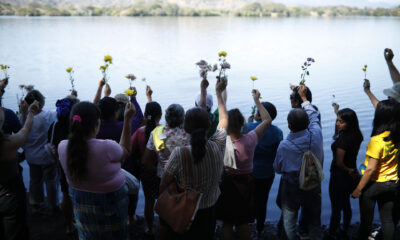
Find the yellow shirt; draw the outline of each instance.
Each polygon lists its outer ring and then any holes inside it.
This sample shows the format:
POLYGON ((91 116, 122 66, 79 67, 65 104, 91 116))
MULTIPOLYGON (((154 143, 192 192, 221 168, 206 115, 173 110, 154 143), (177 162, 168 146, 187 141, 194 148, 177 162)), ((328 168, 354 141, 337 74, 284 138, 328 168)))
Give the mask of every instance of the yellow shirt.
POLYGON ((367 168, 368 164, 369 158, 373 158, 378 160, 378 165, 377 174, 372 177, 371 181, 381 182, 385 182, 398 179, 398 169, 399 151, 399 147, 397 147, 390 141, 387 142, 383 139, 388 136, 389 136, 390 132, 386 131, 378 135, 372 137, 367 147, 366 157, 364 163, 367 168))

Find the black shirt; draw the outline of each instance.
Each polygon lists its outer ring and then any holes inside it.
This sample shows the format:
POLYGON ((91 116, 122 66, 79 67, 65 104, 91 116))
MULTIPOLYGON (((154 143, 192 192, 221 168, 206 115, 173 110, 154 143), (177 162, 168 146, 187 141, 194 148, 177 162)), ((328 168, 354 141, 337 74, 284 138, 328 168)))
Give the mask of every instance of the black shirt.
POLYGON ((345 155, 343 161, 345 166, 349 168, 357 168, 356 166, 356 162, 358 153, 361 143, 361 141, 354 136, 345 132, 340 132, 338 136, 331 146, 331 149, 333 153, 333 158, 331 166, 331 171, 336 170, 339 168, 336 164, 336 152, 338 148, 342 149, 345 151, 345 155))

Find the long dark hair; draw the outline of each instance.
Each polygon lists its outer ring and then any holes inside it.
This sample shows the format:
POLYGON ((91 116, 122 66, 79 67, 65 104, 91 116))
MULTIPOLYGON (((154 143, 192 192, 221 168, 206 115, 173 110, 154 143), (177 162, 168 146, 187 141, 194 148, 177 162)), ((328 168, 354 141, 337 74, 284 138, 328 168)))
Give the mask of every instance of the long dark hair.
POLYGON ((229 110, 228 113, 228 129, 227 127, 228 134, 234 133, 236 134, 240 133, 242 126, 243 128, 244 122, 244 118, 242 114, 239 109, 235 108, 236 109, 229 110))
POLYGON ((207 111, 202 108, 196 107, 192 108, 186 112, 184 124, 184 130, 191 135, 191 146, 192 154, 195 163, 200 162, 204 157, 206 153, 206 147, 207 139, 206 134, 209 128, 210 124, 209 115, 207 111))
MULTIPOLYGON (((363 140, 363 136, 360 129, 359 124, 358 118, 356 112, 349 108, 345 108, 338 111, 337 115, 345 122, 347 126, 345 130, 343 132, 350 135, 353 139, 357 141, 357 144, 362 142, 363 140)), ((340 133, 337 128, 337 126, 335 126, 335 133, 333 137, 334 140, 337 140, 340 134, 340 133)))
POLYGON ((162 110, 160 104, 154 101, 146 104, 144 115, 145 119, 146 119, 145 134, 147 141, 149 138, 150 134, 156 126, 157 124, 156 120, 161 117, 162 113, 162 110))
POLYGON ((69 140, 67 148, 67 167, 70 179, 74 182, 79 181, 85 178, 87 171, 88 154, 89 152, 88 140, 89 136, 93 133, 94 129, 98 126, 100 117, 100 111, 98 107, 92 103, 85 101, 74 105, 71 112, 70 117, 70 134, 68 140, 69 140))
POLYGON ((394 100, 388 99, 390 100, 384 100, 379 102, 375 112, 375 116, 373 122, 373 129, 370 137, 378 135, 386 131, 390 131, 390 135, 383 139, 386 141, 391 141, 394 145, 400 144, 400 104, 394 100))

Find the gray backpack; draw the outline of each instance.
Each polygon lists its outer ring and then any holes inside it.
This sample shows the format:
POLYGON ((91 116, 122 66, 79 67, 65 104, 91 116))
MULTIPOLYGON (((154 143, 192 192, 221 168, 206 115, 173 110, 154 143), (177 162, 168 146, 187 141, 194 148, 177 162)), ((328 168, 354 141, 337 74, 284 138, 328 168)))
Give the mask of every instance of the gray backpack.
POLYGON ((303 153, 302 162, 300 171, 299 176, 299 188, 303 190, 309 190, 313 189, 319 185, 324 178, 324 176, 320 162, 318 159, 311 150, 311 142, 312 136, 310 133, 310 141, 309 148, 310 149, 305 152, 297 145, 293 142, 289 140, 297 149, 303 153))

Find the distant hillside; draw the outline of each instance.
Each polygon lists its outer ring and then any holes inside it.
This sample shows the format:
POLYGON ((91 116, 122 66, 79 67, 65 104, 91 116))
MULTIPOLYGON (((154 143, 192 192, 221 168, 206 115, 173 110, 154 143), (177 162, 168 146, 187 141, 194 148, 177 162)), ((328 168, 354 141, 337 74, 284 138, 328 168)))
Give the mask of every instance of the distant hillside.
POLYGON ((177 4, 183 7, 189 7, 201 9, 209 8, 210 9, 236 9, 243 6, 246 2, 246 0, 160 0, 162 1, 154 0, 0 0, 0 2, 20 6, 26 6, 33 3, 37 3, 43 5, 47 5, 55 7, 70 6, 86 6, 105 7, 109 7, 113 6, 118 7, 124 7, 142 3, 147 4, 151 3, 172 4, 177 4))
POLYGON ((33 16, 136 16, 223 16, 227 15, 249 17, 301 17, 305 16, 318 17, 362 16, 400 16, 400 6, 395 8, 360 8, 344 6, 324 6, 320 7, 302 6, 287 6, 283 4, 259 2, 246 2, 243 0, 183 0, 145 1, 139 1, 135 3, 131 0, 116 0, 108 2, 123 2, 128 5, 109 5, 105 6, 97 5, 86 5, 81 2, 91 2, 99 4, 107 0, 93 0, 79 1, 79 4, 72 4, 72 2, 78 2, 78 0, 66 0, 61 2, 71 2, 71 4, 59 5, 55 3, 62 0, 13 0, 13 4, 3 2, 8 0, 0 0, 0 15, 33 16), (18 2, 23 5, 15 4, 18 2))
MULTIPOLYGON (((364 7, 383 8, 392 8, 400 5, 400 0, 258 0, 259 3, 276 3, 284 4, 288 6, 309 6, 314 7, 321 6, 342 6, 364 8, 364 7)), ((155 2, 155 0, 0 0, 0 2, 15 5, 27 5, 31 3, 36 3, 53 6, 63 6, 67 5, 86 6, 108 7, 111 6, 127 6, 139 3, 148 3, 155 2)), ((213 8, 227 7, 230 9, 243 5, 243 3, 255 3, 257 0, 162 0, 162 4, 171 3, 175 3, 182 6, 201 7, 207 6, 213 8)))

